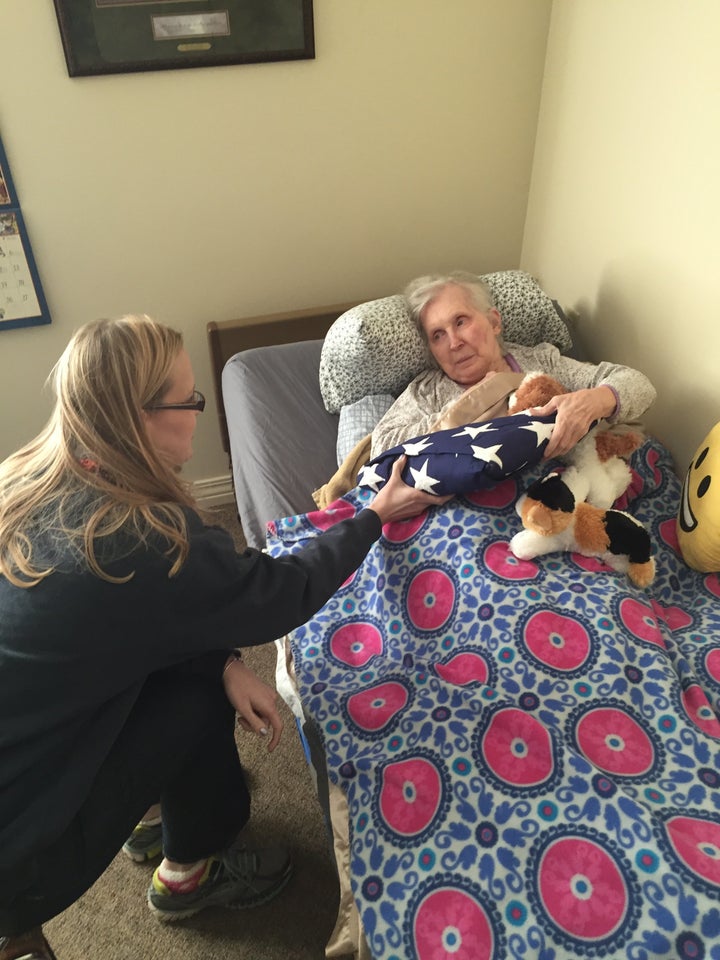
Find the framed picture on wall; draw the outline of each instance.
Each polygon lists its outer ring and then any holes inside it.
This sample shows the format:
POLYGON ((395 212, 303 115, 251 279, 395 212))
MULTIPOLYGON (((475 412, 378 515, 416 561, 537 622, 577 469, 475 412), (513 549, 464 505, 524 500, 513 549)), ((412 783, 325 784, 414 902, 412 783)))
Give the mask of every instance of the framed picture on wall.
POLYGON ((0 139, 0 331, 16 327, 50 323, 50 316, 15 190, 3 144, 0 139))
POLYGON ((50 318, 21 211, 18 207, 5 209, 0 205, 0 330, 49 323, 50 318))
POLYGON ((77 76, 315 58, 312 0, 153 0, 54 0, 69 76, 77 76))
POLYGON ((15 206, 18 204, 17 197, 2 143, 0 140, 0 213, 4 207, 15 206))

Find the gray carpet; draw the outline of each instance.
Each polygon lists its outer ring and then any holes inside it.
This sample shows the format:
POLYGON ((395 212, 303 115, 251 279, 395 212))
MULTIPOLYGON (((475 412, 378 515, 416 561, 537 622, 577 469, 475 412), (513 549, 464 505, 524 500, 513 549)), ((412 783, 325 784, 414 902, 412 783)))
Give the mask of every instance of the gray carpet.
MULTIPOLYGON (((259 841, 283 842, 291 850, 296 870, 288 885, 275 901, 256 909, 239 911, 211 908, 186 921, 163 925, 150 914, 144 900, 153 867, 135 864, 120 853, 102 877, 78 902, 46 925, 45 932, 59 960, 187 960, 194 957, 215 960, 321 960, 334 925, 338 899, 336 877, 329 851, 328 836, 311 777, 290 711, 282 704, 285 727, 280 745, 270 756, 254 736, 238 732, 238 748, 252 782, 253 809, 247 835, 259 841)), ((248 651, 246 659, 262 678, 274 685, 275 649, 273 644, 248 651)), ((215 521, 230 530, 240 548, 245 544, 233 507, 217 509, 215 521)))

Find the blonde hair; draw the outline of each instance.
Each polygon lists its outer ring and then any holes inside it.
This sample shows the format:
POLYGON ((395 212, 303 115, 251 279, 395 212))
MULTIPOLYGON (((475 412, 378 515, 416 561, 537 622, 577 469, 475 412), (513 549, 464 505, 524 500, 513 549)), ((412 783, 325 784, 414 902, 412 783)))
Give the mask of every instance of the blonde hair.
POLYGON ((188 553, 187 531, 182 506, 195 507, 195 501, 171 464, 163 461, 149 441, 142 409, 161 400, 170 385, 171 368, 182 347, 182 335, 147 316, 128 315, 114 320, 99 320, 85 325, 75 332, 48 379, 55 394, 54 409, 46 426, 36 438, 0 464, 0 573, 17 586, 32 587, 56 570, 57 558, 52 550, 33 554, 39 536, 67 547, 97 575, 110 582, 123 582, 131 577, 114 577, 102 570, 96 552, 97 543, 123 529, 142 542, 155 532, 168 542, 167 555, 173 559, 170 576, 178 572, 188 553), (80 463, 86 457, 91 469, 80 463))

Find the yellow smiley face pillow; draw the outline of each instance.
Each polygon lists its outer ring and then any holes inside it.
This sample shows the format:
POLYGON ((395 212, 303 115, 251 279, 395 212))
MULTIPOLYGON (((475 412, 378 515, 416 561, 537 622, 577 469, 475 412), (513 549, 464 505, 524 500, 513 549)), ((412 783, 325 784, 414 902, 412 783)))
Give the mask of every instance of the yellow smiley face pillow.
POLYGON ((683 486, 677 521, 677 535, 683 557, 689 566, 701 572, 720 572, 720 422, 711 430, 699 446, 689 466, 683 486))

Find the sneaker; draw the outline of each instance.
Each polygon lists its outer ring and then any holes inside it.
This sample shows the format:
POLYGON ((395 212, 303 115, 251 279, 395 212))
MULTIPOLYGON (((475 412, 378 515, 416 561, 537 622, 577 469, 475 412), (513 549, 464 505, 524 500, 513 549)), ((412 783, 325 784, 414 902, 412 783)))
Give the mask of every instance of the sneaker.
POLYGON ((123 844, 122 851, 133 861, 141 863, 155 858, 162 853, 162 823, 152 824, 147 824, 140 822, 134 829, 127 841, 123 844))
POLYGON ((43 934, 41 928, 38 927, 26 933, 12 937, 6 937, 0 936, 0 960, 56 960, 55 956, 43 934))
POLYGON ((152 912, 161 919, 168 921, 189 917, 210 906, 222 906, 239 909, 260 905, 270 900, 280 892, 290 878, 292 866, 287 850, 277 847, 260 848, 251 850, 240 844, 236 844, 210 860, 210 867, 207 879, 194 890, 186 893, 170 893, 159 878, 156 869, 147 894, 147 902, 152 912))

